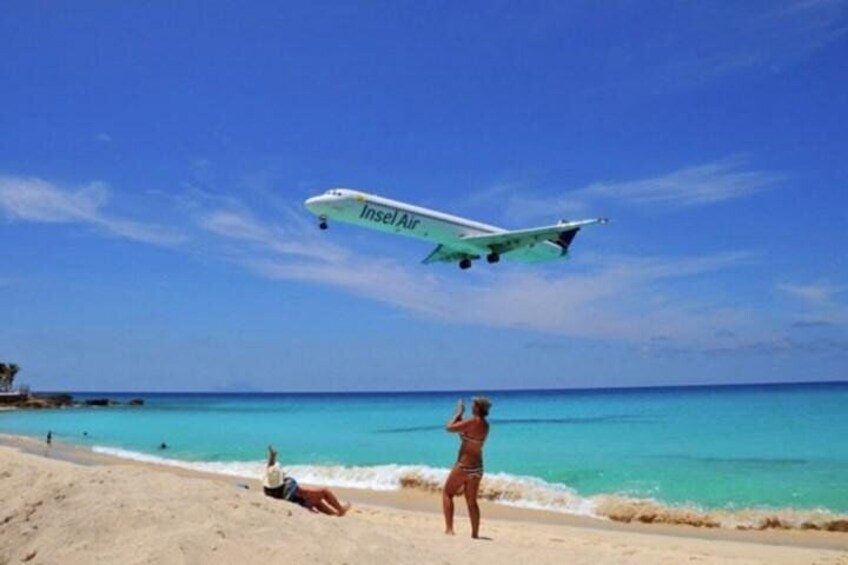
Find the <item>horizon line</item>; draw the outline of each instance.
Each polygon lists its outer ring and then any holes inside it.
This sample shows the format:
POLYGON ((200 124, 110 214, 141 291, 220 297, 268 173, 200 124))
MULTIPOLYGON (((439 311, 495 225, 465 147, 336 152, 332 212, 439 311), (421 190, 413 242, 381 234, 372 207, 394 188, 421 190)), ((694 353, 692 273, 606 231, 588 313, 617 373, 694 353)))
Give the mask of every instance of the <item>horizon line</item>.
POLYGON ((600 387, 537 388, 461 389, 383 390, 353 390, 349 391, 329 390, 296 391, 278 390, 252 390, 248 389, 238 390, 123 390, 89 390, 59 391, 55 390, 35 391, 31 390, 31 394, 154 394, 192 394, 215 395, 240 394, 297 395, 341 395, 436 394, 462 393, 466 394, 491 393, 575 392, 600 392, 688 389, 723 388, 786 387, 833 385, 848 385, 848 380, 805 381, 782 381, 709 384, 705 383, 666 385, 643 385, 600 387))

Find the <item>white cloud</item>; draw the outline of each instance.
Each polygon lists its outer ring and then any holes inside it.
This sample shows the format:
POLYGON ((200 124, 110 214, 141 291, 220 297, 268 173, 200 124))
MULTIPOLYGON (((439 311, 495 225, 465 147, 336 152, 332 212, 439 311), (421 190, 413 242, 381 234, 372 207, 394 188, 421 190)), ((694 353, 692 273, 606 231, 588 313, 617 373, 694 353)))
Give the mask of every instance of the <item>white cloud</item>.
POLYGON ((107 199, 107 192, 103 184, 95 183, 75 192, 62 190, 50 183, 35 178, 0 177, 0 204, 11 217, 23 220, 37 222, 65 222, 88 221, 97 216, 97 210, 107 199))
MULTIPOLYGON (((183 207, 206 238, 195 237, 186 252, 210 252, 270 279, 316 283, 394 306, 413 315, 454 323, 506 328, 523 328, 560 335, 640 341, 658 335, 672 335, 679 339, 697 339, 714 335, 718 328, 746 328, 748 312, 718 307, 707 299, 691 295, 673 281, 741 267, 750 259, 746 253, 726 253, 703 257, 659 258, 582 255, 578 265, 564 263, 528 268, 505 263, 491 269, 477 269, 462 273, 439 265, 430 266, 355 253, 328 240, 298 208, 274 209, 275 222, 265 222, 237 200, 203 198, 183 207)), ((73 192, 42 180, 1 177, 0 182, 0 209, 16 221, 76 223, 93 226, 110 234, 156 244, 172 243, 174 238, 156 226, 125 220, 105 213, 109 192, 103 184, 94 184, 73 192)))
POLYGON ((835 285, 828 282, 821 281, 807 284, 781 283, 776 286, 779 290, 791 296, 799 302, 800 308, 797 314, 800 321, 796 320, 794 327, 811 327, 814 323, 816 327, 835 326, 840 326, 848 324, 848 307, 844 302, 839 300, 839 295, 848 292, 848 286, 835 285))
POLYGON ((811 51, 822 47, 844 35, 848 29, 846 22, 848 14, 848 0, 791 0, 777 5, 772 11, 764 13, 756 20, 762 23, 764 30, 778 28, 787 33, 787 39, 799 42, 802 49, 806 51, 811 51))
POLYGON ((576 191, 577 198, 609 198, 639 205, 660 205, 676 207, 707 205, 748 196, 775 182, 778 177, 764 172, 740 170, 735 160, 724 160, 716 162, 680 169, 667 174, 651 178, 615 183, 597 183, 576 191))
POLYGON ((750 254, 738 252, 675 259, 615 256, 592 259, 591 255, 581 255, 581 265, 517 266, 508 262, 491 269, 482 268, 462 273, 442 265, 424 266, 414 259, 400 261, 352 251, 336 244, 306 219, 300 207, 273 211, 279 221, 265 222, 241 203, 206 198, 195 201, 193 212, 197 226, 213 237, 213 251, 261 276, 276 280, 319 284, 390 305, 417 316, 454 323, 506 328, 517 327, 570 336, 641 340, 659 333, 681 337, 714 336, 718 328, 746 326, 747 313, 718 307, 705 299, 689 296, 678 299, 681 286, 673 284, 674 280, 741 267, 750 260, 750 254))
POLYGON ((655 78, 659 81, 666 75, 684 84, 697 84, 741 71, 763 69, 778 73, 782 67, 799 63, 813 54, 845 36, 848 31, 848 3, 844 0, 789 0, 758 3, 739 3, 730 10, 715 11, 708 8, 700 10, 704 22, 700 28, 682 28, 676 42, 677 53, 672 52, 655 78))
POLYGON ((558 265, 562 270, 544 272, 511 269, 509 265, 499 265, 497 272, 464 273, 448 277, 438 266, 406 265, 390 260, 358 255, 334 262, 312 261, 308 262, 286 261, 266 258, 245 260, 245 265, 261 275, 276 279, 305 281, 328 285, 398 307, 415 314, 452 323, 499 327, 517 327, 578 337, 615 338, 637 340, 662 332, 685 338, 714 334, 716 328, 744 324, 744 313, 714 307, 698 300, 678 301, 664 290, 665 283, 677 278, 698 275, 740 266, 748 259, 745 253, 729 253, 711 257, 671 260, 615 257, 595 262, 590 272, 575 273, 566 265, 558 265))
MULTIPOLYGON (((767 0, 728 3, 717 9, 714 3, 702 2, 667 3, 658 11, 657 28, 641 35, 639 44, 623 46, 625 53, 617 54, 614 43, 610 49, 609 72, 604 73, 606 80, 598 81, 583 91, 586 96, 618 94, 623 91, 653 95, 688 88, 697 88, 722 80, 729 81, 742 74, 779 73, 785 68, 804 63, 818 52, 843 40, 848 33, 848 2, 844 0, 767 0), (664 25, 671 20, 677 25, 664 25)), ((623 7, 635 17, 642 8, 641 3, 626 3, 623 7)))
MULTIPOLYGON (((265 251, 282 255, 299 256, 303 258, 327 261, 343 260, 347 252, 332 244, 303 236, 303 225, 297 222, 284 222, 284 227, 267 225, 254 218, 251 213, 224 209, 205 212, 198 216, 197 221, 199 227, 212 234, 232 240, 253 244, 253 251, 265 251)), ((314 225, 310 225, 311 231, 315 229, 314 225)))
POLYGON ((747 254, 729 253, 705 258, 683 258, 675 259, 608 257, 595 263, 590 271, 572 274, 567 265, 558 265, 566 271, 545 275, 531 271, 523 271, 495 279, 479 293, 474 285, 468 285, 462 302, 452 312, 459 312, 482 323, 503 326, 521 326, 544 331, 582 337, 615 337, 632 340, 641 340, 658 334, 673 335, 682 339, 691 339, 705 335, 712 335, 717 327, 737 326, 745 319, 741 313, 719 308, 694 296, 680 297, 671 287, 674 279, 700 275, 738 267, 747 260, 747 254))
POLYGON ((430 317, 441 317, 449 305, 449 296, 440 292, 447 290, 440 279, 429 273, 416 273, 394 261, 359 255, 354 258, 339 262, 307 262, 301 263, 266 260, 246 261, 247 265, 259 274, 273 279, 305 281, 333 286, 374 300, 399 306, 407 310, 430 317))
POLYGON ((506 201, 507 216, 524 219, 545 215, 550 215, 552 211, 568 215, 584 213, 591 203, 597 201, 612 201, 620 204, 668 210, 711 205, 750 196, 776 183, 780 177, 776 174, 760 171, 743 169, 741 159, 729 158, 708 163, 686 167, 667 173, 647 178, 633 180, 600 182, 562 193, 556 196, 534 197, 521 194, 505 195, 504 185, 498 185, 497 196, 506 201))
POLYGON ((777 285, 779 289, 802 301, 815 306, 825 306, 833 304, 835 295, 847 291, 848 287, 842 286, 837 286, 826 283, 800 284, 794 284, 785 283, 777 285))
POLYGON ((160 226, 142 223, 112 216, 103 211, 109 197, 109 190, 105 184, 96 182, 77 190, 63 188, 42 179, 25 177, 0 176, 0 208, 11 220, 48 223, 77 223, 93 226, 105 232, 119 237, 152 244, 169 246, 178 244, 186 240, 183 236, 160 226))

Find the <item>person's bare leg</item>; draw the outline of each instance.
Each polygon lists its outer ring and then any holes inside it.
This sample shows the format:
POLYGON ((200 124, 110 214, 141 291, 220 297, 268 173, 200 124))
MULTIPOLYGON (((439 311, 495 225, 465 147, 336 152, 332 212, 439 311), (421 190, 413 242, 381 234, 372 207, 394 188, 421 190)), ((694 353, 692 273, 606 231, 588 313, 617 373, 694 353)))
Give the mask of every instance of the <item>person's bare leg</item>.
POLYGON ((324 502, 329 504, 334 509, 339 517, 344 516, 350 508, 350 503, 342 504, 329 488, 323 488, 321 491, 324 502))
POLYGON ((315 489, 307 487, 300 487, 298 491, 299 496, 301 496, 310 508, 329 515, 337 515, 336 511, 324 502, 324 497, 323 490, 315 489))
POLYGON ((443 488, 442 499, 443 497, 443 510, 445 521, 445 534, 450 535, 455 535, 453 522, 454 514, 454 505, 453 498, 464 480, 464 473, 455 467, 450 473, 443 488))
POLYGON ((481 477, 471 477, 465 483, 465 498, 467 503, 471 524, 472 534, 472 538, 479 538, 480 511, 477 500, 481 477))
POLYGON ((443 491, 442 497, 444 518, 445 522, 445 534, 450 535, 455 535, 453 523, 454 513, 454 508, 453 497, 443 491))
POLYGON ((329 506, 325 501, 321 500, 316 506, 319 511, 327 515, 336 516, 338 515, 335 509, 329 506))
POLYGON ((335 495, 327 487, 318 488, 304 487, 300 486, 298 493, 306 502, 311 507, 325 514, 337 516, 343 516, 350 509, 350 504, 341 504, 335 495))

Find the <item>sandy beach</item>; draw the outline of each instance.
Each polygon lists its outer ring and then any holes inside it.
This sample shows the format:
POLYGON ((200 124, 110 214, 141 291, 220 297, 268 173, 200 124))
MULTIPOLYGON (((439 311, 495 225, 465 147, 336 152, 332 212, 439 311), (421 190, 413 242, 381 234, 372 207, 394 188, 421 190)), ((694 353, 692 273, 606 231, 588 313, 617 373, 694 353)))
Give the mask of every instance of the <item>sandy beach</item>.
POLYGON ((444 536, 437 495, 335 489, 355 505, 345 518, 320 516, 263 495, 257 481, 247 481, 124 461, 61 445, 49 447, 29 439, 4 436, 0 451, 0 497, 4 502, 0 519, 0 563, 268 563, 460 563, 472 558, 490 564, 525 563, 786 563, 848 564, 848 535, 841 533, 788 531, 747 532, 686 527, 631 525, 483 504, 482 540, 470 540, 468 524, 460 506, 457 537, 444 536))

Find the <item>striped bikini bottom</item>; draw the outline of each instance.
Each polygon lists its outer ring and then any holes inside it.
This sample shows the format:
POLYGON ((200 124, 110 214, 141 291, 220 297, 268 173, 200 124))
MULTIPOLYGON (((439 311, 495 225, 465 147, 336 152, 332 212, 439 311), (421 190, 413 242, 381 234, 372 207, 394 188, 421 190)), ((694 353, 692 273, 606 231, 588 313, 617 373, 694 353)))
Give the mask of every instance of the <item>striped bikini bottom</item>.
POLYGON ((478 465, 465 465, 459 464, 458 467, 467 477, 472 478, 482 478, 484 473, 484 469, 482 464, 478 465))

